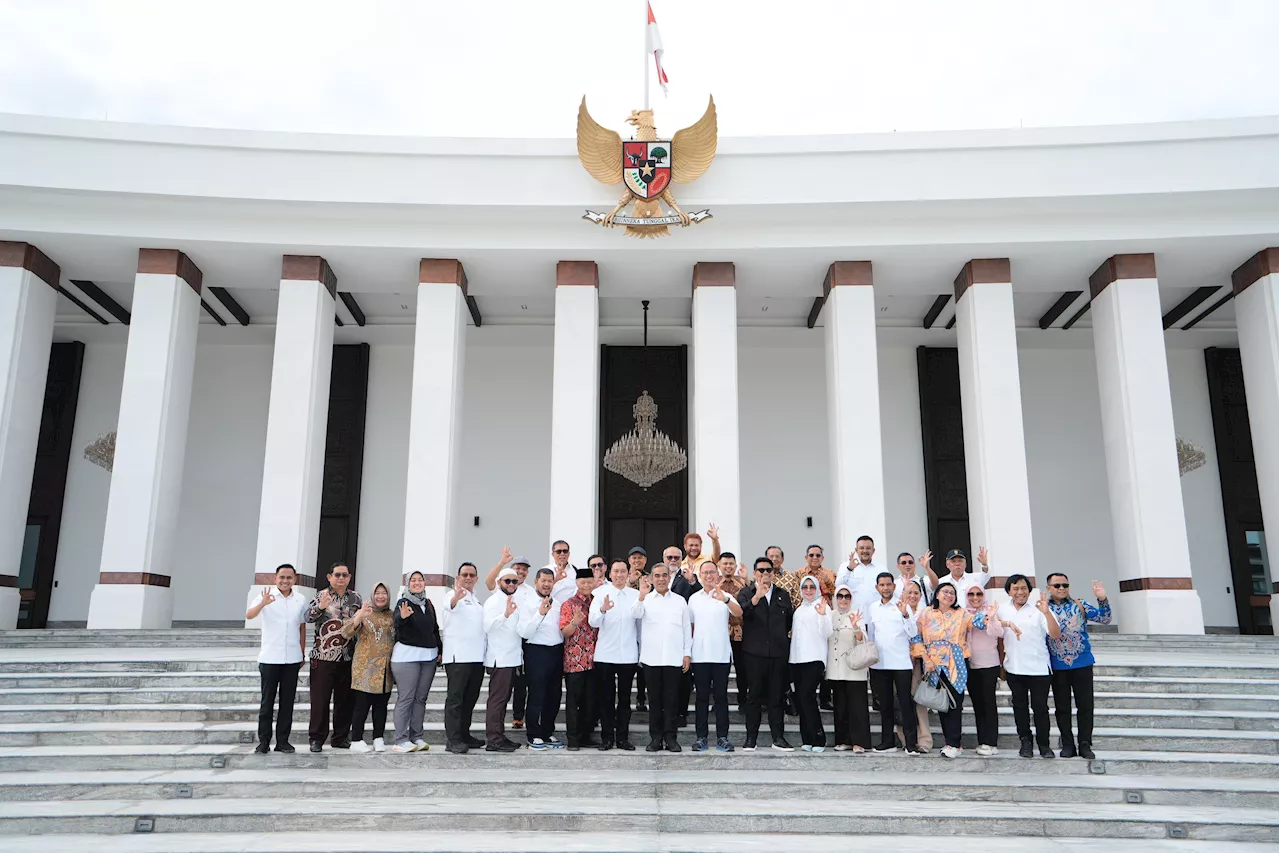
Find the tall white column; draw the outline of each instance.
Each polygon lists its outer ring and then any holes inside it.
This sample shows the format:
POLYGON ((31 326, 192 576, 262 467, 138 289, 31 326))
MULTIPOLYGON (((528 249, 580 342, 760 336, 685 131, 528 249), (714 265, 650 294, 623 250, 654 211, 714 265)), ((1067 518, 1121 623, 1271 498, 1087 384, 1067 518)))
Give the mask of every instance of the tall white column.
POLYGON ((557 266, 554 338, 550 498, 550 536, 555 539, 565 539, 582 559, 597 549, 598 511, 597 506, 600 462, 599 431, 600 356, 598 323, 598 269, 595 262, 561 261, 557 266))
POLYGON ((466 322, 466 278, 461 263, 452 259, 424 259, 420 262, 411 396, 403 564, 403 572, 421 571, 426 575, 429 593, 438 600, 453 583, 457 569, 452 563, 452 530, 458 473, 462 409, 466 322))
POLYGON ((860 536, 869 535, 881 550, 889 547, 884 541, 886 525, 875 310, 871 262, 835 262, 829 268, 824 284, 823 320, 825 337, 828 428, 832 468, 833 550, 841 564, 860 536))
POLYGON ((142 249, 139 254, 118 419, 116 446, 106 517, 99 581, 90 598, 88 628, 167 628, 172 624, 171 576, 177 568, 173 547, 181 488, 196 349, 202 273, 183 253, 174 250, 142 249))
POLYGON ((691 463, 694 490, 692 530, 702 530, 704 525, 715 523, 720 527, 722 549, 740 553, 743 532, 741 528, 738 375, 738 338, 735 275, 734 264, 726 262, 700 262, 695 265, 693 279, 692 331, 693 387, 691 397, 693 445, 691 463))
POLYGON ((15 629, 20 609, 19 578, 52 337, 60 268, 31 244, 0 241, 0 630, 15 629))
POLYGON ((1109 492, 1119 578, 1117 621, 1122 632, 1152 634, 1204 634, 1202 606, 1193 585, 1176 449, 1176 443, 1155 259, 1153 254, 1113 255, 1090 278, 1091 308, 1109 492))
MULTIPOLYGON (((323 257, 285 255, 282 260, 255 563, 254 585, 249 590, 248 601, 255 604, 262 586, 275 584, 274 568, 283 563, 295 565, 302 593, 307 596, 316 586, 318 540, 335 320, 336 277, 323 257)), ((246 622, 246 627, 256 627, 257 619, 246 622)))
POLYGON ((956 322, 966 473, 971 538, 975 553, 968 555, 971 563, 976 564, 976 549, 983 545, 990 549, 992 569, 1000 576, 992 587, 1002 587, 1003 578, 1016 573, 1035 578, 1035 568, 1011 274, 1009 259, 975 259, 967 263, 955 281, 956 322))
MULTIPOLYGON (((1234 272, 1232 277, 1237 328, 1243 370, 1268 561, 1273 581, 1280 579, 1280 483, 1276 473, 1280 468, 1280 348, 1277 331, 1280 314, 1280 251, 1273 247, 1259 252, 1234 272)), ((1272 595, 1273 626, 1279 626, 1280 596, 1272 595)))

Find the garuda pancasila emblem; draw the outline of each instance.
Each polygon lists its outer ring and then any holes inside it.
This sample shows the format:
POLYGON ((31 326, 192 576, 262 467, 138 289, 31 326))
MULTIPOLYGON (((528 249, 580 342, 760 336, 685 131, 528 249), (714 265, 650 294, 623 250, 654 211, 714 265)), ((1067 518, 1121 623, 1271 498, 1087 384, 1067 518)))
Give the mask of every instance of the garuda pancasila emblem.
POLYGON ((652 238, 668 234, 668 225, 686 226, 712 217, 708 209, 686 214, 677 204, 670 187, 671 183, 690 183, 706 172, 715 155, 717 143, 717 120, 714 100, 710 99, 704 115, 694 124, 677 132, 670 140, 658 139, 651 110, 634 110, 626 121, 637 129, 633 139, 624 141, 618 133, 601 126, 589 114, 584 97, 579 110, 577 126, 578 153, 583 167, 597 180, 606 184, 624 183, 625 191, 615 207, 606 215, 588 209, 583 219, 609 227, 624 225, 630 236, 652 238), (670 208, 670 213, 663 214, 662 202, 670 208), (629 204, 633 207, 630 213, 620 215, 629 204))

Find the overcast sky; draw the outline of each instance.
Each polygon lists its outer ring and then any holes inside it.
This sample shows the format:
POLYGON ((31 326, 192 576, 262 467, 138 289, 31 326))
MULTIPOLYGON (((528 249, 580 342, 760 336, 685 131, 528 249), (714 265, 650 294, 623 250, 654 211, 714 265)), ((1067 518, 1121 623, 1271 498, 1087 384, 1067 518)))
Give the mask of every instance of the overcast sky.
MULTIPOLYGON (((614 127, 642 100, 644 0, 216 0, 0 0, 0 111, 152 123, 299 131, 450 136, 571 137, 577 101, 585 94, 597 120, 614 127)), ((671 132, 696 120, 711 93, 718 103, 722 136, 773 135, 1122 123, 1275 114, 1280 101, 1275 44, 1279 24, 1276 0, 799 0, 770 3, 722 0, 652 0, 665 45, 671 93, 665 101, 655 84, 653 99, 660 131, 671 132)))

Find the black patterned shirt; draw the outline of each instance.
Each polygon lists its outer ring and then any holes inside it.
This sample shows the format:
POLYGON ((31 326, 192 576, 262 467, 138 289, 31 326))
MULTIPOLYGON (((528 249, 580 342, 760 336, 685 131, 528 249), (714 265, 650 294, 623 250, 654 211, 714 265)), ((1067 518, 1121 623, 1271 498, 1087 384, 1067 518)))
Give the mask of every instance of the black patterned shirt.
POLYGON ((306 621, 316 624, 315 639, 308 659, 327 661, 352 661, 355 640, 344 637, 341 632, 344 621, 354 616, 362 606, 362 597, 350 588, 343 596, 337 596, 330 587, 327 591, 332 599, 328 608, 320 608, 318 596, 310 602, 306 621))

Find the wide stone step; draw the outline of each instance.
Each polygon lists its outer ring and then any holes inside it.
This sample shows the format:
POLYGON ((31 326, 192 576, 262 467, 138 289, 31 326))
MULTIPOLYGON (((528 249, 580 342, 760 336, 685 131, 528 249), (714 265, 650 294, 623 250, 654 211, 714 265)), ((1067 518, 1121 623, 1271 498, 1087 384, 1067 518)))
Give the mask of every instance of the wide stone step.
POLYGON ((716 799, 712 809, 705 800, 662 796, 656 798, 635 796, 606 799, 541 798, 301 798, 267 801, 255 799, 94 800, 0 803, 0 834, 44 834, 52 823, 64 832, 118 834, 133 833, 137 816, 151 817, 156 832, 253 832, 304 831, 323 825, 370 832, 393 826, 402 831, 433 832, 446 822, 489 830, 629 832, 713 832, 855 834, 944 833, 951 835, 1122 838, 1165 838, 1171 833, 1194 840, 1277 842, 1278 834, 1273 809, 1112 804, 1037 803, 1033 810, 1022 803, 1003 803, 931 802, 926 810, 917 802, 881 797, 861 802, 832 798, 804 801, 800 808, 794 800, 775 797, 763 800, 716 799))
MULTIPOLYGON (((225 744, 248 743, 255 739, 256 723, 248 721, 220 722, 103 722, 82 723, 42 723, 0 724, 0 746, 28 746, 94 744, 137 744, 158 743, 181 744, 225 744)), ((1165 728, 1115 728, 1099 726, 1095 730, 1093 743, 1096 753, 1109 749, 1276 754, 1280 738, 1276 732, 1165 728)), ((430 720, 424 726, 424 737, 430 743, 443 744, 443 723, 430 720)), ((785 729, 790 739, 799 744, 798 726, 793 718, 787 718, 785 729)), ((735 723, 730 725, 730 737, 739 745, 745 733, 745 725, 735 723)), ((1002 727, 1001 745, 1007 747, 1016 743, 1014 731, 1002 727)), ((642 743, 646 728, 633 722, 631 733, 633 742, 642 743)), ((680 729, 680 739, 687 747, 693 740, 692 728, 680 729)), ((968 725, 963 743, 974 748, 973 728, 968 725)), ((295 729, 295 740, 305 741, 306 728, 298 725, 295 729)), ((508 729, 508 735, 514 738, 522 734, 508 729)), ((478 718, 475 731, 483 727, 478 718)), ((767 744, 767 726, 762 742, 767 744)))
MULTIPOLYGON (((988 773, 983 769, 949 775, 943 786, 915 767, 867 773, 842 765, 799 771, 772 770, 751 775, 720 791, 725 772, 691 765, 682 770, 611 769, 557 769, 554 787, 558 796, 580 799, 646 797, 697 799, 716 787, 718 799, 765 799, 771 796, 803 801, 837 798, 872 800, 888 786, 895 800, 1105 804, 1144 803, 1152 805, 1220 806, 1275 809, 1280 802, 1275 779, 1217 779, 1196 777, 988 773)), ((0 801, 21 801, 145 799, 288 799, 300 795, 309 798, 340 799, 467 797, 535 798, 546 792, 548 782, 546 766, 522 768, 428 768, 404 762, 400 767, 332 767, 319 776, 312 770, 263 767, 253 769, 172 771, 164 773, 136 771, 0 773, 0 801)))
MULTIPOLYGON (((258 717, 258 702, 233 705, 161 703, 88 705, 0 705, 0 727, 25 723, 147 722, 152 721, 187 722, 255 722, 258 717)), ((1095 725, 1125 728, 1157 728, 1167 726, 1188 729, 1207 729, 1249 731, 1276 731, 1280 729, 1275 712, 1238 710, 1118 709, 1095 709, 1095 725)), ((293 716, 295 727, 304 726, 310 719, 310 706, 306 701, 295 706, 293 716)), ((429 702, 426 707, 426 720, 443 723, 444 703, 429 702)), ((998 709, 1002 726, 1013 731, 1013 709, 1004 703, 998 709)), ((632 716, 632 727, 647 727, 650 713, 637 710, 632 716)), ((963 724, 970 728, 977 724, 971 711, 967 706, 963 714, 963 724)), ((833 724, 834 712, 822 711, 822 715, 828 730, 833 724)), ((734 708, 730 713, 731 722, 745 722, 745 717, 734 708)), ((563 723, 565 707, 561 704, 559 720, 563 723)), ((477 719, 483 716, 483 706, 478 705, 477 719)), ((394 713, 394 700, 389 707, 389 713, 394 713)))

